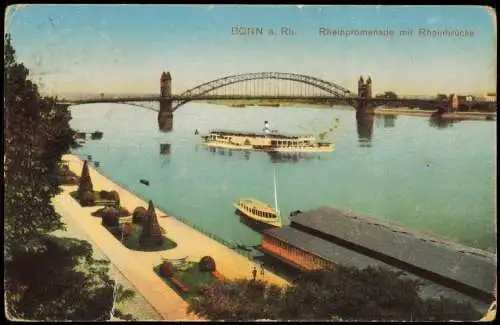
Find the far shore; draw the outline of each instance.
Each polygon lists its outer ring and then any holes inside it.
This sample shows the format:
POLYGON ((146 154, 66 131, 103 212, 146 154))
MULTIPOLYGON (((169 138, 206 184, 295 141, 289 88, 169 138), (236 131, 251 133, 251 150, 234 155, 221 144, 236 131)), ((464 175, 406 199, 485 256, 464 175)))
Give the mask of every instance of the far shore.
MULTIPOLYGON (((209 104, 220 105, 237 108, 250 107, 260 107, 271 108, 275 107, 312 108, 331 108, 349 110, 355 110, 351 107, 339 105, 319 104, 289 101, 274 101, 270 100, 266 101, 260 100, 215 100, 213 101, 204 101, 209 104)), ((379 116, 397 116, 397 115, 412 116, 429 117, 436 111, 402 108, 395 108, 379 107, 374 110, 374 115, 379 116)), ((485 112, 471 111, 469 112, 463 111, 448 113, 441 114, 441 118, 455 120, 496 120, 496 112, 485 112)))

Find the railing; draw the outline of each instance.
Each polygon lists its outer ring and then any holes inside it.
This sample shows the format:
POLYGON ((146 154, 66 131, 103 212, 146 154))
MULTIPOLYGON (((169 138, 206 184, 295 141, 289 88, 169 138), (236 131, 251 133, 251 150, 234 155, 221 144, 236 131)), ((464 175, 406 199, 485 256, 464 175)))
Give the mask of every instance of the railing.
POLYGON ((176 219, 187 225, 208 237, 220 243, 241 255, 245 256, 246 257, 251 260, 254 260, 254 256, 249 252, 239 249, 236 248, 234 243, 229 242, 221 238, 220 237, 205 230, 200 228, 190 221, 180 216, 176 216, 171 214, 169 214, 171 217, 176 219))

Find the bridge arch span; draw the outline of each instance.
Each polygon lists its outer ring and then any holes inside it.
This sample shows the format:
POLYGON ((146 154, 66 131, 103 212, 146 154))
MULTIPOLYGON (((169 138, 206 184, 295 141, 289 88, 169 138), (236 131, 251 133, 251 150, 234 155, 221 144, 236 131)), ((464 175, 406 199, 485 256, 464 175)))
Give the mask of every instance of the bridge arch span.
POLYGON ((180 101, 171 109, 174 111, 188 102, 196 99, 197 97, 205 95, 217 89, 225 87, 233 84, 240 83, 252 80, 273 80, 271 79, 287 80, 309 85, 327 92, 335 97, 345 97, 352 96, 352 92, 349 90, 335 83, 327 81, 314 77, 306 75, 293 73, 269 72, 260 72, 256 73, 248 73, 228 76, 203 83, 184 92, 179 97, 193 97, 191 98, 180 101))

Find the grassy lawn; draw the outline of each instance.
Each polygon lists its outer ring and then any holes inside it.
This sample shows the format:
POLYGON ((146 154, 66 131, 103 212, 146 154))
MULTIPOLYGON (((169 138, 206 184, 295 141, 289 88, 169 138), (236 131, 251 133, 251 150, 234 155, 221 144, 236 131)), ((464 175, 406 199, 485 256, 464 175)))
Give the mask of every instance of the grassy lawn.
MULTIPOLYGON (((142 230, 142 225, 132 224, 132 232, 127 236, 123 238, 123 244, 128 248, 132 250, 143 251, 149 251, 147 252, 156 251, 160 251, 167 250, 175 248, 178 245, 173 241, 164 236, 163 235, 164 240, 163 244, 159 246, 153 247, 144 247, 140 246, 139 241, 142 230)), ((120 236, 112 232, 108 227, 107 229, 120 241, 120 236)))
POLYGON ((160 275, 160 265, 154 267, 154 270, 164 281, 166 283, 170 286, 185 300, 189 302, 189 299, 195 296, 202 285, 206 284, 210 285, 215 283, 219 280, 212 276, 211 272, 200 272, 198 269, 198 264, 193 262, 188 262, 184 270, 176 270, 174 276, 183 284, 189 288, 189 292, 185 293, 181 292, 169 279, 170 278, 165 278, 160 275))

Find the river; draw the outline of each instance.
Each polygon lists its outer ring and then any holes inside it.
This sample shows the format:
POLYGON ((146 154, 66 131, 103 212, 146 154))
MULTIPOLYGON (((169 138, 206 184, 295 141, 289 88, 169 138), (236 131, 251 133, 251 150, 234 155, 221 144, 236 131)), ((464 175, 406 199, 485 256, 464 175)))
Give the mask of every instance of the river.
POLYGON ((81 148, 72 151, 83 158, 91 155, 101 173, 167 212, 181 217, 200 228, 228 242, 255 245, 260 241, 260 234, 247 227, 234 212, 233 204, 240 198, 252 197, 274 205, 273 170, 277 173, 278 204, 287 225, 289 212, 328 206, 348 209, 405 226, 436 234, 456 242, 486 250, 496 251, 496 123, 481 121, 463 121, 451 124, 433 124, 428 118, 411 116, 377 117, 364 123, 357 123, 354 110, 342 108, 254 107, 236 108, 195 102, 186 104, 174 113, 173 132, 165 133, 158 130, 156 112, 124 104, 86 104, 72 107, 72 128, 88 132, 99 130, 105 134, 101 140, 90 140, 81 148), (200 145, 194 129, 203 134, 212 129, 260 131, 267 119, 272 127, 287 133, 311 133, 316 135, 332 126, 338 125, 327 139, 335 143, 335 151, 289 159, 276 159, 263 152, 248 152, 221 150, 213 152, 200 145), (149 180, 149 186, 140 183, 141 178, 149 180))

